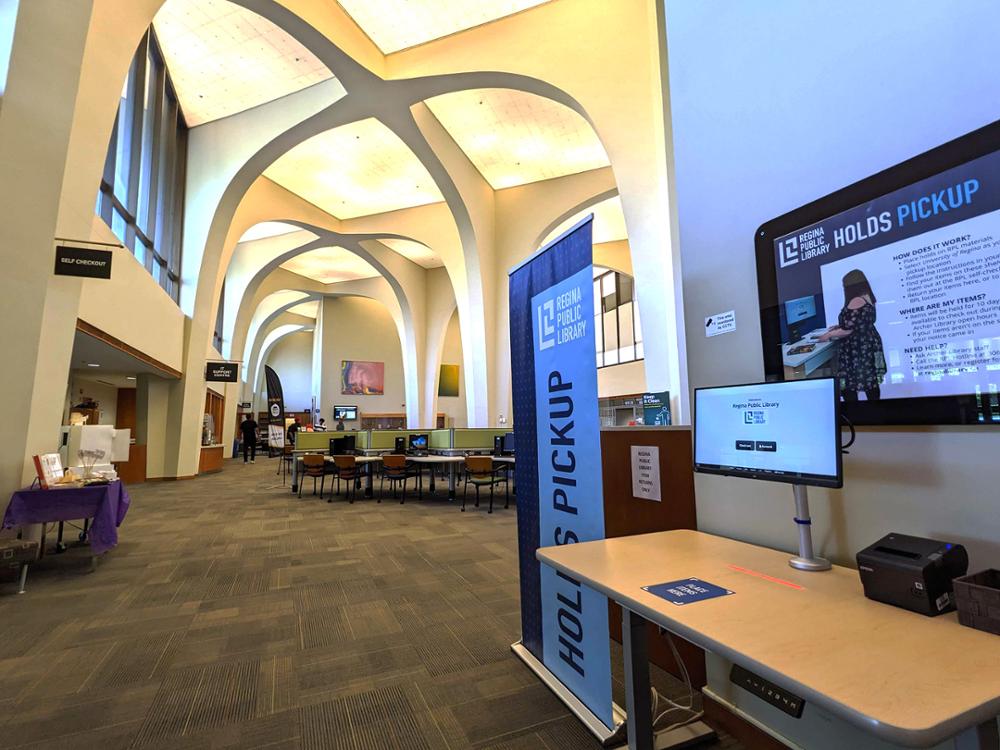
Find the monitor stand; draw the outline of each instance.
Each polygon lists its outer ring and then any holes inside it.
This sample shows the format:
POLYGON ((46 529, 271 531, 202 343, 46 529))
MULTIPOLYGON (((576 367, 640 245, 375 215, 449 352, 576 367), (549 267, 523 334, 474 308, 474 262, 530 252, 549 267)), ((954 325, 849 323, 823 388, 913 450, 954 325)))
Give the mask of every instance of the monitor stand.
POLYGON ((799 556, 789 559, 789 565, 794 568, 805 571, 822 571, 831 569, 831 563, 825 559, 814 555, 811 532, 811 523, 806 486, 797 484, 793 486, 796 509, 795 521, 798 527, 799 537, 799 556))

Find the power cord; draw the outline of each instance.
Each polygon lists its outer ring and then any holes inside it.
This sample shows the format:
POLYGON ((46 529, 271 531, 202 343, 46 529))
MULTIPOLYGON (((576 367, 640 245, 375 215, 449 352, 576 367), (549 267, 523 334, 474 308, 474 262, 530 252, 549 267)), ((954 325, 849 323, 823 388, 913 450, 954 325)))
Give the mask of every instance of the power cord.
POLYGON ((855 427, 851 421, 846 415, 842 414, 841 417, 848 427, 850 431, 850 439, 846 444, 841 446, 842 453, 848 454, 849 452, 847 449, 853 445, 856 439, 856 431, 855 427))
POLYGON ((703 718, 704 712, 694 708, 695 693, 689 673, 683 660, 670 633, 660 627, 660 634, 666 638, 672 654, 681 672, 682 679, 687 690, 687 705, 679 703, 665 696, 661 696, 656 689, 651 687, 653 722, 653 727, 656 731, 656 724, 669 714, 676 711, 681 711, 690 715, 686 718, 657 730, 662 732, 670 731, 703 718), (657 713, 661 697, 665 703, 669 704, 662 712, 657 713))

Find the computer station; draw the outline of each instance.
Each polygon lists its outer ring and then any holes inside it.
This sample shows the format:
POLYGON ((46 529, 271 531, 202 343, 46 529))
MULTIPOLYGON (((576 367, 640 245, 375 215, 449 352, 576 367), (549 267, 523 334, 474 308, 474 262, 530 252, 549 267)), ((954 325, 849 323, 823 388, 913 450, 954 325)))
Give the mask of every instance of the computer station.
POLYGON ((1000 3, 990 2, 715 0, 0 0, 0 312, 5 394, 0 442, 0 748, 127 750, 901 750, 1000 750, 1000 3))

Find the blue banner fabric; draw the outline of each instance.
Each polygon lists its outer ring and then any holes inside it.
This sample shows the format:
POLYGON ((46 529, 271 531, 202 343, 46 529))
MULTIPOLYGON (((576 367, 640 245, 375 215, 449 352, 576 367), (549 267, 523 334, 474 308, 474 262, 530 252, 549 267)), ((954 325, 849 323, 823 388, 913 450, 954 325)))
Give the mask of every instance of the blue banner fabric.
POLYGON ((605 538, 595 344, 591 220, 586 220, 515 271, 510 277, 510 308, 518 520, 523 645, 609 728, 613 726, 607 598, 535 560, 536 548, 605 538))

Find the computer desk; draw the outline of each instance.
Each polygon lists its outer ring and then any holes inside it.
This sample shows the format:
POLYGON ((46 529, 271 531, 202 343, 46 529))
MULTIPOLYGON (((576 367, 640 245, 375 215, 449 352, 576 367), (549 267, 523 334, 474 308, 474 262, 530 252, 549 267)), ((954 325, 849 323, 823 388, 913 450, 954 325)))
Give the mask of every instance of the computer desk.
POLYGON ((597 590, 622 606, 629 741, 632 750, 652 749, 644 618, 691 642, 740 665, 885 741, 911 747, 928 747, 953 738, 957 750, 996 750, 1000 747, 996 719, 1000 711, 1000 637, 959 625, 955 613, 932 618, 865 599, 857 572, 839 565, 826 572, 800 572, 786 564, 790 554, 695 531, 678 530, 537 549, 537 559, 597 590), (731 590, 735 594, 676 606, 640 587, 694 577, 731 590))

